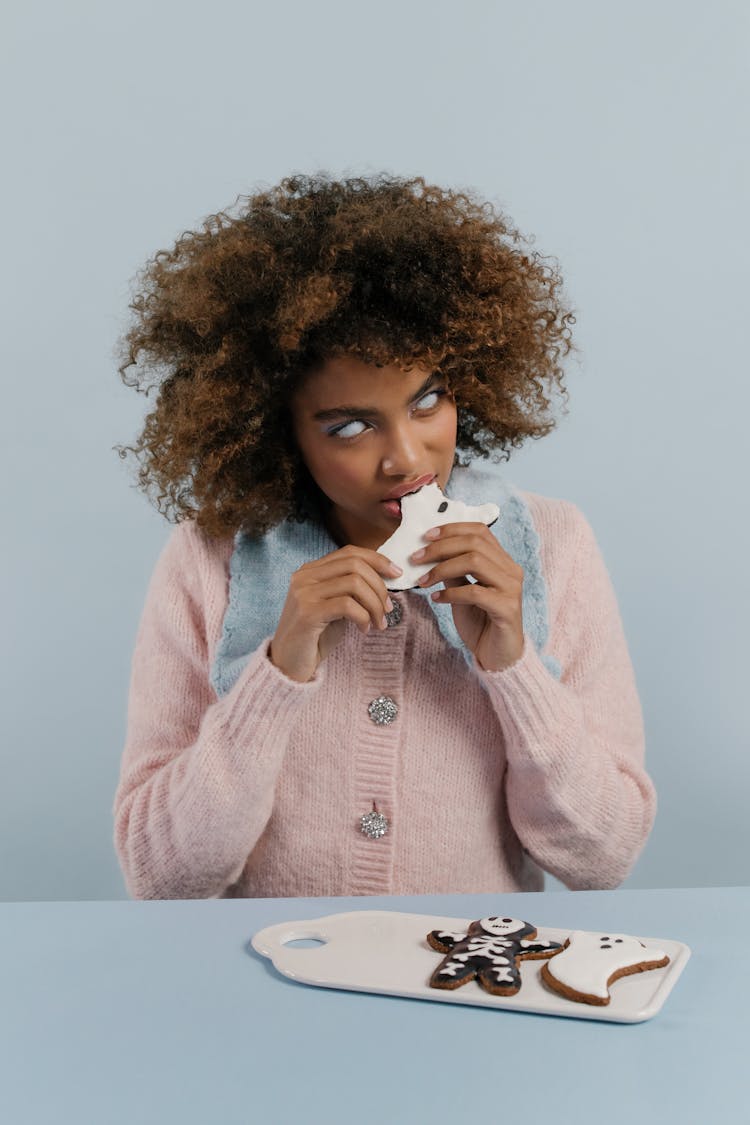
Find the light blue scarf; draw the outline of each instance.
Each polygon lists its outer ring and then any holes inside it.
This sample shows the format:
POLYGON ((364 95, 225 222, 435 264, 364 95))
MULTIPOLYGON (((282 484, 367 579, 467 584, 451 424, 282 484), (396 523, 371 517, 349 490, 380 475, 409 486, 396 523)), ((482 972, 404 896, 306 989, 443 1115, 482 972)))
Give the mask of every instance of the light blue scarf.
MULTIPOLYGON (((211 673, 211 682, 219 698, 231 690, 252 654, 264 638, 275 632, 286 598, 292 573, 307 561, 319 558, 338 548, 322 525, 310 521, 299 523, 285 520, 261 537, 253 537, 241 532, 237 533, 230 563, 229 599, 220 640, 211 673)), ((517 490, 499 476, 495 465, 480 460, 466 468, 454 467, 445 492, 451 498, 457 498, 473 506, 492 501, 500 506, 500 516, 491 529, 504 549, 524 571, 522 612, 524 634, 530 638, 546 667, 558 680, 561 673, 559 662, 550 654, 544 653, 549 631, 546 584, 541 569, 538 537, 528 507, 517 490)), ((439 629, 447 642, 462 651, 469 664, 472 658, 456 631, 450 606, 430 601, 430 589, 416 588, 408 594, 424 597, 435 615, 439 629)))

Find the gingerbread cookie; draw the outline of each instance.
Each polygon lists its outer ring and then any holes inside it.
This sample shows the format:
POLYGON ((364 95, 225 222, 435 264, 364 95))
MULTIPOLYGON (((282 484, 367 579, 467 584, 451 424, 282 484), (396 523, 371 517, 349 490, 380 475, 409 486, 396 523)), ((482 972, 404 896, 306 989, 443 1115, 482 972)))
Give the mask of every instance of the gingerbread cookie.
POLYGON ((548 958, 563 948, 558 942, 536 941, 537 931, 532 924, 512 918, 487 917, 471 923, 467 933, 452 933, 435 930, 427 935, 427 941, 432 948, 447 955, 433 973, 429 982, 431 987, 443 989, 456 989, 476 977, 482 988, 495 995, 510 996, 518 992, 521 986, 519 963, 522 959, 548 958))
POLYGON ((497 504, 489 503, 473 507, 445 496, 435 482, 401 498, 402 519, 397 530, 377 549, 402 569, 404 573, 395 579, 390 579, 386 582, 388 590, 399 591, 407 590, 416 586, 419 578, 431 569, 432 563, 413 564, 409 561, 412 554, 425 544, 424 533, 432 527, 457 522, 481 522, 491 526, 500 515, 497 504))
POLYGON ((577 930, 567 939, 561 952, 556 954, 552 962, 541 967, 541 977, 548 987, 571 1000, 588 1004, 604 1006, 610 1003, 609 985, 622 976, 667 966, 669 958, 661 949, 645 947, 637 938, 625 935, 602 935, 577 930))

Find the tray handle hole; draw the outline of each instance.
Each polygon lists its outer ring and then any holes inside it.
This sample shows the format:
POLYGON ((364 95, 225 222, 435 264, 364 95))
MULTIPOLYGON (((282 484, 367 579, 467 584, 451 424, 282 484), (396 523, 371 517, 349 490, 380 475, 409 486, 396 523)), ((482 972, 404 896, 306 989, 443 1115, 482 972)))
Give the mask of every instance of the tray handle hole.
POLYGON ((292 938, 282 943, 285 948, 318 948, 328 943, 323 939, 312 937, 302 937, 298 938, 292 938))

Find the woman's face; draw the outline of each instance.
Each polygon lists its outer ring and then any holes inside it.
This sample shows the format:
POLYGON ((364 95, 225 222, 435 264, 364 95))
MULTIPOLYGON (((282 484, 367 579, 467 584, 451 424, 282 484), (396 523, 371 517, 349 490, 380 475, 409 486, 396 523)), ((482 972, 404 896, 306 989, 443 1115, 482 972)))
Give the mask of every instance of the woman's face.
POLYGON ((394 532, 400 521, 400 506, 392 493, 402 493, 435 480, 444 491, 453 465, 456 439, 457 411, 445 377, 417 367, 408 372, 395 367, 377 367, 352 357, 333 358, 307 377, 292 399, 292 417, 296 440, 310 474, 332 503, 328 527, 338 542, 376 549, 394 532))

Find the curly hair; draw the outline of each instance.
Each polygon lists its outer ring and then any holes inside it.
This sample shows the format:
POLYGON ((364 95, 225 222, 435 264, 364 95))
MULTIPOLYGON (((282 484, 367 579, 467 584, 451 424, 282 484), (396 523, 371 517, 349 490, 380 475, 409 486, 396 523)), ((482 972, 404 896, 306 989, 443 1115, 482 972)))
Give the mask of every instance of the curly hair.
POLYGON ((139 462, 138 485, 172 523, 191 518, 209 535, 260 534, 287 518, 320 518, 325 502, 306 469, 293 438, 288 402, 305 375, 331 358, 349 354, 374 365, 438 370, 448 378, 458 409, 457 447, 469 456, 508 458, 511 449, 553 430, 552 392, 566 398, 561 361, 570 352, 573 314, 563 303, 561 278, 554 261, 532 250, 507 218, 469 191, 458 192, 390 175, 340 180, 323 174, 285 177, 278 186, 236 199, 235 207, 208 217, 198 231, 183 232, 171 250, 159 250, 138 275, 139 289, 129 307, 136 314, 118 346, 122 382, 146 394, 158 387, 157 399, 134 446, 114 446, 121 458, 132 452, 139 462))

